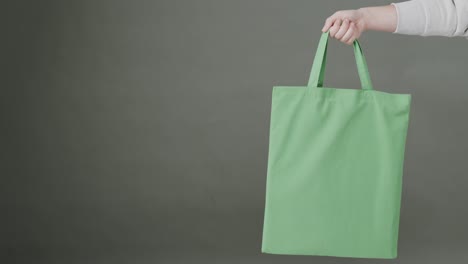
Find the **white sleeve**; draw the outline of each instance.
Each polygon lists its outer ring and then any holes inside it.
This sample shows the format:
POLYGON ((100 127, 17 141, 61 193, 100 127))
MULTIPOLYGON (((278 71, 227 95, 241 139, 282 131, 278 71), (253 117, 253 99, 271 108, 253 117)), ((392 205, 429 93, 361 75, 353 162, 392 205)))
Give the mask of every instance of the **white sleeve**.
POLYGON ((396 29, 394 33, 410 35, 433 36, 448 36, 446 37, 461 36, 468 37, 468 0, 413 0, 396 3, 391 3, 396 9, 398 20, 396 29))

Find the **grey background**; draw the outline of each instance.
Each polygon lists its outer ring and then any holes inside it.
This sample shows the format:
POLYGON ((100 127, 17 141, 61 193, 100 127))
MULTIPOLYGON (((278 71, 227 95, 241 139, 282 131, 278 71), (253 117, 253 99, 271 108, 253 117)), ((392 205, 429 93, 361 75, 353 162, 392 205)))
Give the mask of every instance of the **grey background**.
MULTIPOLYGON (((280 1, 276 0, 122 1, 12 1, 3 8, 1 111, 2 115, 0 263, 421 263, 468 263, 467 161, 468 65, 467 39, 405 36, 387 33, 368 32, 361 39, 376 89, 396 93, 411 93, 413 97, 406 149, 398 260, 371 260, 343 258, 265 255, 260 253, 267 162, 269 116, 272 85, 305 85, 323 22, 335 10, 390 3, 386 1, 280 1)), ((331 40, 326 81, 329 86, 359 88, 352 48, 331 40)))

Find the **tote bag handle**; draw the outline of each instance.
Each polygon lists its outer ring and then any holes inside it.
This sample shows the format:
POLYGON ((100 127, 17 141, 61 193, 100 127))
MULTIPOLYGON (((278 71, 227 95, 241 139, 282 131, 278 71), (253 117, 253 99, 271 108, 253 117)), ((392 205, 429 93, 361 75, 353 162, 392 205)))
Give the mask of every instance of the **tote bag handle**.
MULTIPOLYGON (((316 53, 312 67, 308 84, 308 89, 319 87, 323 87, 324 71, 325 71, 326 59, 327 47, 328 45, 329 31, 322 33, 316 53)), ((357 39, 353 41, 354 53, 362 89, 367 90, 371 90, 373 89, 368 69, 364 55, 363 55, 361 47, 357 39)))

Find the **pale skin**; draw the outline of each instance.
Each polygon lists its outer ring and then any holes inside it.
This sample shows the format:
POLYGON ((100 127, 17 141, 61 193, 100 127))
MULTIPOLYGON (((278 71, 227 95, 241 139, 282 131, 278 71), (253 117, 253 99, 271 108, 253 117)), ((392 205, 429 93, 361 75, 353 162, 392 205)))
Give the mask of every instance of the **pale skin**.
POLYGON ((330 36, 346 44, 351 45, 355 39, 359 38, 362 33, 369 30, 388 32, 393 32, 396 30, 397 22, 397 16, 395 8, 393 5, 385 5, 387 6, 367 7, 361 8, 354 10, 343 10, 335 12, 333 15, 327 18, 322 29, 323 32, 329 31, 330 36))

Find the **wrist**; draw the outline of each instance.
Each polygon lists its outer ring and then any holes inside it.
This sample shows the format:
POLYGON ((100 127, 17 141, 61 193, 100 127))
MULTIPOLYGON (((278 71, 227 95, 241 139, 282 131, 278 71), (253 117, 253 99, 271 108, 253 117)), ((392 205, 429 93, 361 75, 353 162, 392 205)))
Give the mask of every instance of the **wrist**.
POLYGON ((356 10, 358 12, 359 16, 358 26, 360 27, 362 31, 366 31, 370 29, 371 21, 369 12, 368 8, 364 7, 365 8, 360 8, 356 10))
POLYGON ((386 6, 370 7, 366 7, 358 9, 359 15, 361 18, 363 31, 372 30, 378 31, 393 32, 395 31, 397 24, 397 16, 395 7, 392 5, 388 5, 386 6))

